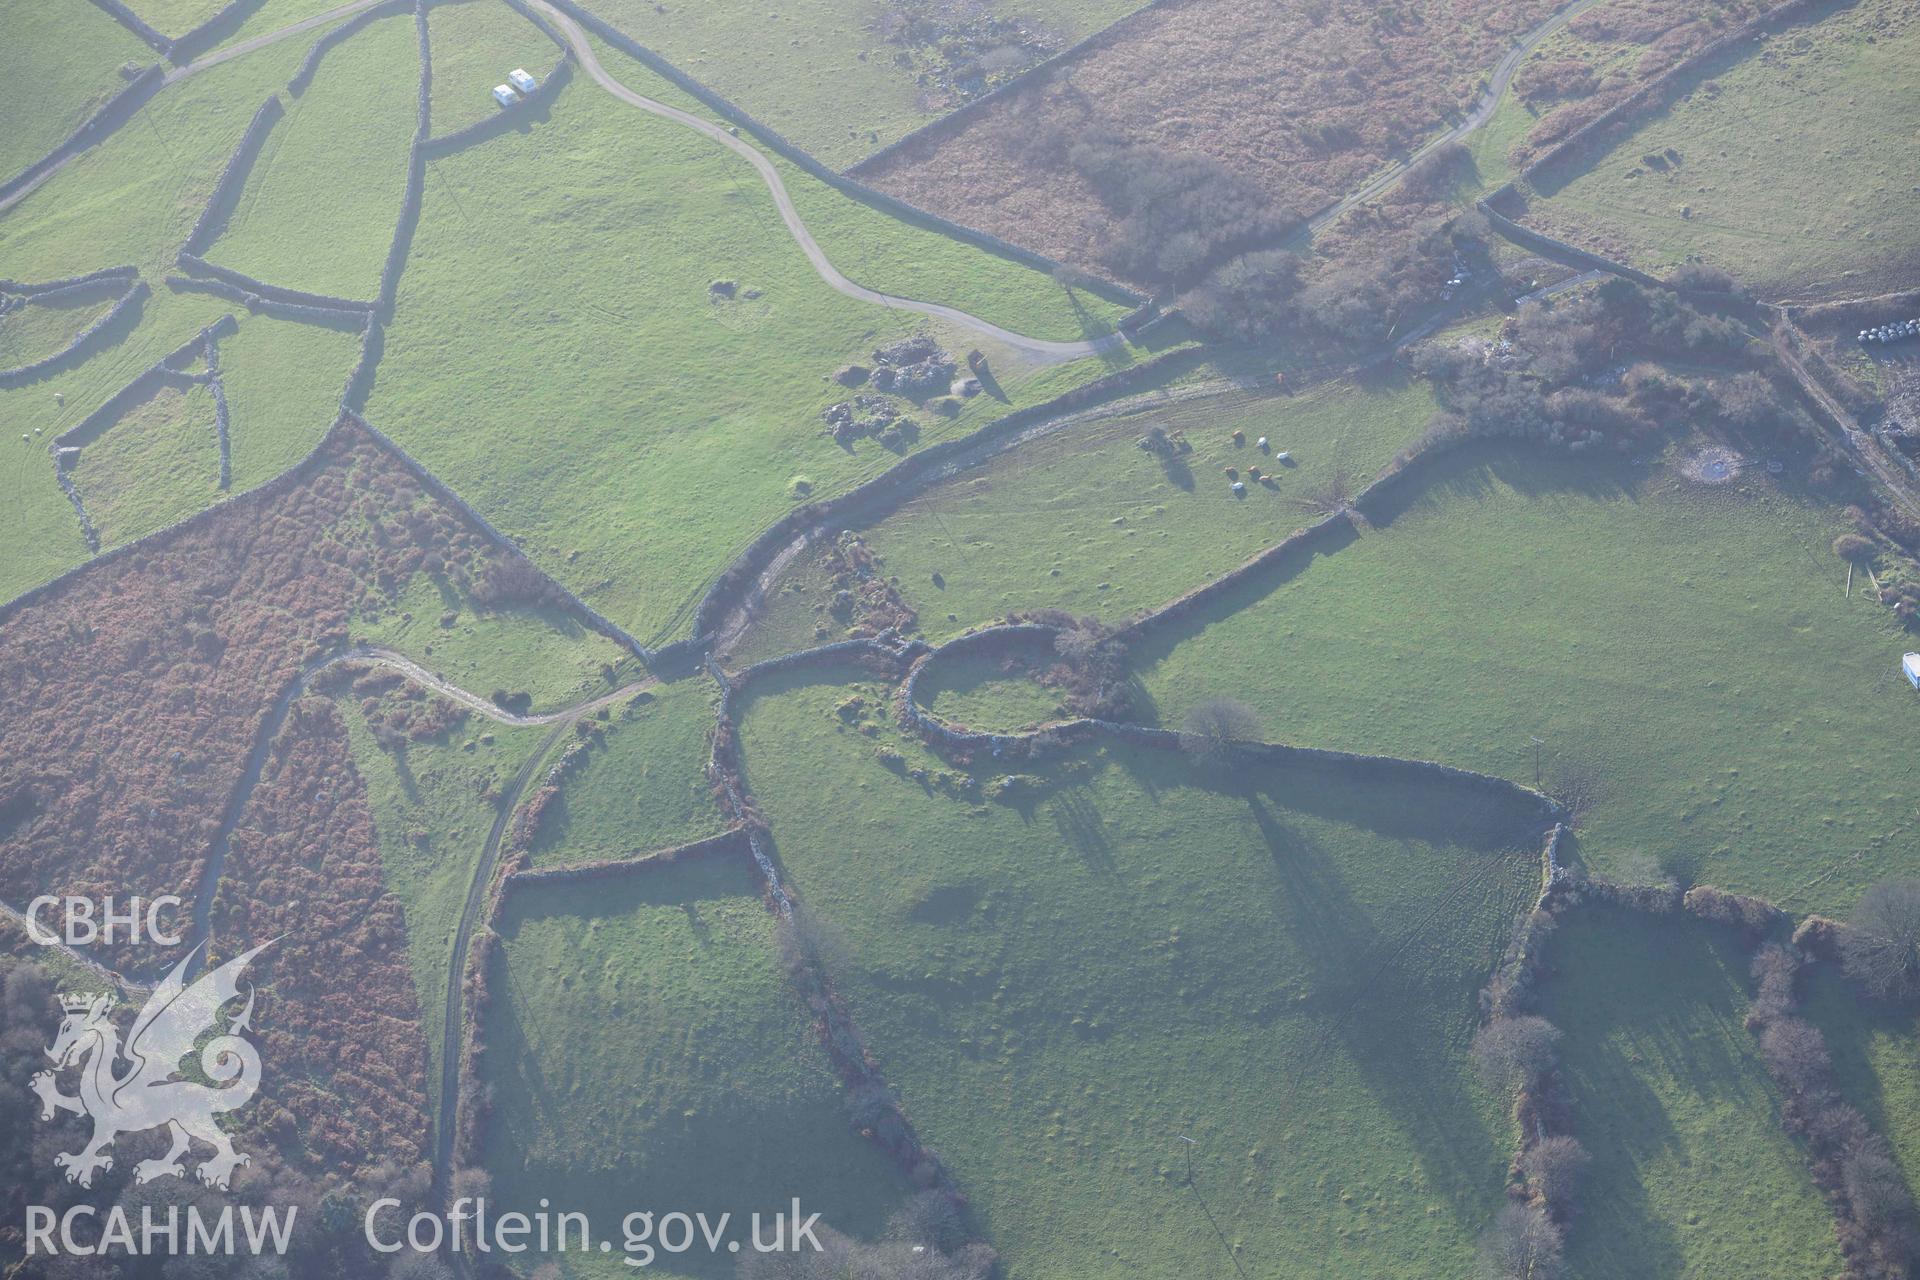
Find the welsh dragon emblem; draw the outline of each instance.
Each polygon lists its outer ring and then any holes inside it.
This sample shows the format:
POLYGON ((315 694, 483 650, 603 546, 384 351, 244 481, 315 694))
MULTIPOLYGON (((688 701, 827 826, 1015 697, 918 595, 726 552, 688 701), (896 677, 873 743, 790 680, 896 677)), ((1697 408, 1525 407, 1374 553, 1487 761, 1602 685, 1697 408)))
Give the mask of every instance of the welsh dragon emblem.
POLYGON ((93 1136, 80 1152, 55 1155, 68 1180, 89 1188, 96 1171, 112 1169, 111 1146, 118 1135, 166 1126, 171 1134, 171 1148, 162 1158, 142 1161, 135 1168, 136 1183, 183 1174, 193 1139, 212 1147, 216 1153, 197 1167, 201 1182, 224 1191, 236 1167, 250 1162, 216 1123, 216 1116, 242 1108, 256 1093, 262 1072, 258 1050, 243 1034, 250 1028, 255 994, 249 985, 245 1009, 199 1048, 199 1071, 211 1084, 179 1078, 182 1061, 206 1034, 215 1030, 219 1010, 239 996, 239 976, 268 943, 238 956, 186 986, 181 976, 201 950, 190 952, 152 992, 132 1024, 124 1050, 116 1026, 108 1019, 113 1000, 108 994, 61 997, 64 1019, 48 1055, 56 1066, 33 1076, 30 1086, 41 1100, 43 1121, 63 1111, 92 1118, 93 1136), (57 1074, 78 1067, 78 1096, 61 1093, 57 1074))

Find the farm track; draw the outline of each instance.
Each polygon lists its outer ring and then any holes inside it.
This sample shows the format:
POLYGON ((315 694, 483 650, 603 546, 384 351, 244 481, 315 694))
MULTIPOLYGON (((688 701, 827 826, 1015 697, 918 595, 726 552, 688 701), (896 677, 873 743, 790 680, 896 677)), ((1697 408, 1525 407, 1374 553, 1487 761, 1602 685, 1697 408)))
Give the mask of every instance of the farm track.
POLYGON ((1880 445, 1858 422, 1806 369, 1783 334, 1776 332, 1768 336, 1772 349, 1802 389, 1820 408, 1834 426, 1834 438, 1854 464, 1877 480, 1900 510, 1910 518, 1920 519, 1920 500, 1907 485, 1897 466, 1889 463, 1880 445))
MULTIPOLYGON (((210 53, 186 65, 169 70, 162 78, 161 89, 245 54, 370 8, 384 0, 352 0, 346 4, 210 53)), ((0 213, 4 213, 36 190, 75 159, 103 139, 96 138, 81 150, 68 155, 39 175, 31 182, 0 201, 0 213)))
MULTIPOLYGON (((60 939, 55 933, 56 941, 47 945, 61 952, 71 962, 107 982, 129 997, 142 999, 151 992, 151 986, 133 981, 90 956, 80 949, 60 939)), ((32 941, 36 941, 29 930, 26 914, 7 903, 0 901, 0 918, 10 922, 32 941)))
MULTIPOLYGON (((569 725, 592 704, 584 704, 571 713, 558 713, 565 717, 526 759, 501 795, 496 816, 475 868, 450 953, 445 996, 441 1053, 441 1086, 435 1128, 434 1183, 442 1200, 450 1196, 465 1038, 464 974, 472 935, 487 904, 503 838, 528 783, 569 725)), ((464 1272, 464 1257, 456 1252, 455 1257, 464 1272)))
POLYGON ((585 31, 569 16, 541 0, 533 1, 564 35, 583 68, 596 83, 623 102, 696 131, 743 157, 755 168, 769 190, 790 233, 824 282, 844 295, 881 306, 920 313, 965 327, 1017 350, 1040 363, 1057 363, 1080 359, 1126 346, 1126 338, 1117 331, 1099 338, 1070 341, 1049 341, 1016 333, 951 306, 886 294, 862 286, 843 275, 820 248, 798 213, 776 167, 764 153, 715 123, 633 91, 608 72, 599 62, 585 31))
POLYGON ((359 645, 348 649, 328 660, 326 665, 349 660, 358 660, 374 666, 382 666, 401 672, 414 682, 495 722, 516 727, 544 726, 573 720, 631 696, 657 683, 654 677, 646 677, 568 707, 548 712, 520 715, 505 710, 490 700, 454 684, 431 672, 403 654, 381 646, 359 645))
POLYGON ((516 715, 420 666, 402 654, 380 646, 354 645, 311 664, 296 675, 276 701, 262 725, 241 776, 231 796, 210 849, 206 869, 195 897, 194 928, 188 942, 189 950, 206 943, 211 935, 211 909, 231 835, 243 815, 262 774, 271 745, 283 726, 294 702, 306 692, 314 676, 339 663, 353 661, 390 668, 457 704, 503 725, 526 727, 567 724, 656 683, 651 676, 565 709, 526 716, 516 715))
POLYGON ((1600 0, 1573 0, 1528 33, 1497 63, 1487 88, 1462 120, 1330 207, 1308 219, 1306 232, 1309 238, 1361 204, 1380 196, 1399 182, 1417 161, 1439 148, 1464 139, 1491 121, 1520 66, 1542 43, 1600 0))
MULTIPOLYGON (((524 791, 555 743, 575 721, 658 683, 650 676, 559 710, 524 716, 505 711, 490 700, 441 678, 395 650, 359 644, 321 661, 300 675, 263 732, 257 754, 262 758, 292 702, 320 670, 349 660, 392 669, 455 703, 500 724, 518 727, 553 726, 552 731, 529 755, 501 794, 497 814, 478 858, 450 953, 443 1022, 440 1104, 436 1114, 434 1175, 443 1193, 450 1185, 464 1041, 464 973, 473 931, 485 909, 505 833, 524 791)), ((246 805, 237 804, 221 834, 223 842, 246 805)), ((203 891, 202 900, 210 903, 214 880, 203 891)), ((255 766, 248 775, 257 782, 260 771, 255 766)))

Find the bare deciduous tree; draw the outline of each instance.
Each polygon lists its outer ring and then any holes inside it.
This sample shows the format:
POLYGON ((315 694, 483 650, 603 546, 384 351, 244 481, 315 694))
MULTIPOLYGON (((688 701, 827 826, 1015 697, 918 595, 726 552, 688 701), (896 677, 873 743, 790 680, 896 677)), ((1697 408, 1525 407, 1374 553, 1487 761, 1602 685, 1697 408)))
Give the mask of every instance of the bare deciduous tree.
POLYGON ((1095 657, 1104 641, 1096 628, 1077 626, 1057 633, 1054 640, 1055 651, 1062 658, 1074 663, 1085 663, 1095 657))
POLYGON ((1760 1050, 1769 1069, 1783 1087, 1796 1094, 1804 1094, 1825 1088, 1830 1079, 1831 1063, 1822 1035, 1815 1027, 1799 1018, 1781 1017, 1770 1021, 1760 1035, 1760 1050))
POLYGON ((1217 763, 1229 758, 1236 743, 1258 740, 1261 734, 1260 720, 1256 712, 1244 703, 1225 697, 1215 697, 1198 704, 1187 713, 1182 722, 1182 746, 1197 758, 1217 763))
POLYGON ((1542 1209, 1535 1205, 1510 1203, 1501 1210, 1493 1226, 1482 1239, 1480 1253, 1482 1273, 1489 1280, 1554 1280, 1563 1273, 1563 1240, 1559 1230, 1542 1209))
POLYGON ((1867 890, 1856 907, 1841 946, 1845 970, 1877 996, 1908 1001, 1920 995, 1920 879, 1896 878, 1882 881, 1867 890))
POLYGON ((1528 1148, 1520 1157, 1520 1167, 1529 1185, 1545 1199, 1550 1212, 1564 1218, 1576 1207, 1578 1190, 1592 1157, 1576 1138, 1556 1134, 1528 1148))
POLYGON ((1756 983, 1756 992, 1750 1016, 1761 1021, 1782 1017, 1792 1012, 1795 1005, 1795 981, 1800 965, 1799 952, 1774 941, 1758 947, 1750 964, 1750 972, 1756 983))
POLYGON ((1332 473, 1323 481, 1294 500, 1296 505, 1316 515, 1329 515, 1349 508, 1356 488, 1352 475, 1344 465, 1337 465, 1332 473))
POLYGON ((1488 1088, 1508 1092, 1551 1069, 1555 1060, 1555 1047, 1562 1033, 1544 1018, 1527 1014, 1520 1017, 1496 1019, 1482 1027, 1474 1038, 1471 1055, 1488 1088))
POLYGON ((1884 1139, 1876 1136, 1855 1145, 1842 1160, 1842 1171, 1848 1202, 1854 1218, 1870 1230, 1912 1215, 1914 1205, 1903 1174, 1884 1139))

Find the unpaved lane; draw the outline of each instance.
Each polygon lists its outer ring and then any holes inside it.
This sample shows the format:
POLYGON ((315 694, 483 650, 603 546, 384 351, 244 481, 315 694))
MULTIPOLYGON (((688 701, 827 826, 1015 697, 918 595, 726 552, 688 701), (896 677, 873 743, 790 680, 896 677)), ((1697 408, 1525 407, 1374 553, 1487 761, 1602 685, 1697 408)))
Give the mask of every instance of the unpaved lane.
POLYGON ((165 76, 164 83, 170 84, 221 64, 231 59, 290 37, 328 24, 374 6, 384 0, 351 0, 351 2, 277 29, 211 52, 189 64, 174 69, 165 76))
POLYGON ((1497 64, 1488 87, 1466 116, 1457 124, 1396 165, 1308 221, 1308 234, 1315 234, 1360 204, 1373 199, 1398 183, 1415 163, 1439 147, 1462 140, 1485 125, 1496 112, 1521 64, 1547 39, 1600 0, 1572 0, 1525 36, 1497 64))
POLYGON ((450 682, 399 652, 379 646, 359 645, 345 650, 327 663, 354 660, 399 671, 415 682, 458 704, 501 724, 522 727, 550 725, 592 713, 652 686, 658 682, 653 676, 645 677, 588 700, 551 712, 520 715, 505 710, 490 700, 450 682))
POLYGON ((583 68, 594 81, 623 102, 696 131, 731 150, 751 163, 767 186, 790 233, 822 279, 840 293, 873 304, 921 313, 954 323, 1009 346, 1038 361, 1052 363, 1075 360, 1125 346, 1125 337, 1117 332, 1096 339, 1072 341, 1049 341, 1015 333, 951 306, 886 294, 862 286, 840 273, 820 247, 800 217, 776 167, 763 152, 716 123, 645 96, 625 86, 599 63, 586 32, 568 15, 541 0, 533 1, 564 35, 583 68))
MULTIPOLYGON (((370 8, 383 0, 352 0, 352 2, 210 53, 192 63, 169 70, 162 79, 160 89, 221 64, 231 59, 370 8)), ((85 147, 64 157, 34 178, 31 182, 0 200, 0 213, 4 213, 47 182, 80 155, 85 154, 114 131, 110 131, 88 141, 85 147)))

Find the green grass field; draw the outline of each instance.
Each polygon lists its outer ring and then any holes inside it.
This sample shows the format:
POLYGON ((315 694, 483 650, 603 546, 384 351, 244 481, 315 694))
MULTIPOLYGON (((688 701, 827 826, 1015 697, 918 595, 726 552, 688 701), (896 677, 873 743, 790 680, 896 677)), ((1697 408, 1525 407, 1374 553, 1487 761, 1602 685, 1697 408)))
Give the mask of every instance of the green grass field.
MULTIPOLYGON (((861 532, 934 640, 1013 611, 1055 607, 1116 621, 1166 601, 1226 571, 1316 518, 1301 502, 1344 471, 1356 491, 1418 434, 1435 406, 1424 382, 1363 388, 1342 380, 1286 396, 1232 393, 1071 425, 935 485, 861 532), (1184 433, 1192 450, 1165 464, 1136 444, 1155 425, 1184 433), (1292 465, 1280 464, 1255 446, 1264 435, 1273 451, 1291 451, 1292 465), (1274 488, 1248 481, 1247 468, 1256 466, 1275 477, 1274 488), (1244 498, 1232 494, 1228 465, 1248 484, 1244 498), (1230 439, 1234 429, 1245 431, 1244 446, 1230 439)), ((817 559, 803 557, 777 582, 739 652, 748 659, 815 644, 832 592, 817 559)))
POLYGON ((504 610, 482 609, 451 581, 421 576, 391 605, 374 616, 358 615, 351 626, 352 640, 397 649, 452 684, 487 698, 497 689, 530 694, 534 712, 558 710, 607 692, 639 674, 638 664, 619 644, 585 628, 562 610, 549 606, 504 610), (604 673, 612 670, 614 683, 604 673))
POLYGON ((1603 873, 1642 853, 1709 884, 1763 894, 1797 909, 1840 910, 1873 878, 1911 868, 1913 762, 1886 745, 1907 738, 1920 708, 1896 670, 1907 642, 1891 614, 1860 591, 1844 596, 1845 566, 1830 553, 1839 513, 1777 488, 1757 465, 1722 490, 1690 485, 1665 467, 1486 450, 1439 458, 1405 509, 1355 541, 1283 565, 1135 647, 1142 702, 1173 726, 1200 699, 1227 694, 1255 705, 1278 740, 1441 760, 1532 782, 1535 735, 1544 739, 1545 781, 1592 803, 1581 823, 1583 856, 1603 873))
MULTIPOLYGON (((744 1237, 749 1213, 784 1210, 795 1194, 827 1224, 856 1235, 870 1235, 909 1192, 883 1155, 849 1129, 835 1076, 775 956, 773 918, 761 902, 748 860, 731 856, 512 895, 501 924, 484 1069, 495 1096, 486 1162, 500 1209, 532 1210, 539 1199, 590 1214, 597 1233, 618 1243, 621 1218, 637 1210, 733 1213, 735 1232, 744 1237)), ((696 1253, 658 1257, 648 1274, 731 1276, 732 1259, 696 1253)), ((615 1254, 558 1258, 568 1276, 633 1274, 615 1254)))
MULTIPOLYGON (((619 104, 582 77, 559 96, 548 120, 430 163, 425 209, 368 413, 562 581, 649 644, 683 633, 694 602, 731 555, 794 503, 788 482, 804 474, 822 497, 885 468, 896 456, 871 441, 845 452, 820 432, 819 409, 846 394, 825 379, 838 366, 919 327, 911 318, 854 301, 826 288, 791 241, 751 168, 704 137, 619 104), (736 281, 734 300, 710 297, 714 279, 736 281)), ((959 254, 979 263, 978 293, 952 301, 995 314, 995 301, 1028 286, 1059 291, 1048 277, 897 223, 897 235, 925 238, 930 257, 959 254)), ((1026 374, 994 356, 1016 404, 1056 393, 1106 367, 1099 359, 1026 374)), ((921 413, 925 442, 978 425, 1005 408, 983 395, 952 419, 921 413)), ((640 67, 608 51, 603 60, 636 87, 651 89, 640 67)), ((963 354, 972 339, 955 333, 945 340, 963 354)), ((841 265, 857 277, 857 255, 841 265)))
POLYGON ((655 687, 609 709, 607 721, 585 721, 595 733, 583 763, 569 773, 556 800, 543 813, 540 829, 529 850, 534 865, 542 867, 631 857, 714 834, 725 825, 706 778, 708 743, 713 724, 712 689, 705 680, 690 679, 655 687))
MULTIPOLYGON (((138 265, 154 288, 128 337, 51 379, 0 392, 0 414, 13 438, 24 433, 17 465, 0 469, 0 534, 12 549, 0 562, 0 598, 9 598, 86 559, 78 523, 54 481, 44 452, 49 438, 77 422, 142 371, 234 305, 200 294, 175 294, 160 284, 235 143, 266 94, 284 84, 305 48, 293 39, 171 85, 100 145, 89 150, 0 217, 0 256, 9 276, 32 281, 53 279, 126 263, 138 265)), ((140 481, 165 487, 165 476, 140 481)), ((243 450, 236 446, 236 479, 243 450)))
POLYGON ((1802 973, 1802 1014, 1821 1030, 1830 1053, 1841 1098, 1862 1111, 1872 1128, 1890 1141, 1911 1185, 1920 1166, 1920 1031, 1911 1012, 1869 999, 1830 965, 1815 965, 1802 973))
POLYGON ((1787 28, 1753 55, 1656 116, 1534 209, 1543 227, 1652 271, 1665 271, 1694 256, 1728 271, 1766 296, 1810 297, 1875 293, 1913 283, 1920 254, 1920 221, 1913 217, 1912 139, 1920 123, 1920 16, 1899 0, 1861 0, 1812 24, 1787 28), (1655 168, 1640 158, 1672 148, 1680 160, 1655 168))
POLYGON ((222 6, 219 0, 140 0, 139 5, 129 5, 146 22, 168 37, 177 37, 196 27, 214 16, 222 6))
POLYGON ((416 33, 412 20, 405 14, 381 18, 327 53, 312 83, 300 97, 288 97, 286 114, 270 131, 223 232, 206 254, 209 260, 277 285, 355 299, 373 298, 391 244, 405 186, 419 76, 416 33))
POLYGON ((127 83, 118 69, 131 61, 143 67, 157 60, 157 55, 100 8, 84 0, 5 0, 0 5, 0 28, 8 36, 0 50, 0 117, 9 123, 0 140, 0 179, 9 178, 45 155, 127 83))
POLYGON ((1000 655, 964 654, 934 659, 916 685, 916 698, 923 707, 952 724, 983 730, 1013 731, 1069 717, 1059 692, 1033 681, 1025 662, 1011 664, 1000 655))
MULTIPOLYGON (((45 451, 49 438, 79 421, 144 369, 236 305, 204 294, 176 294, 161 283, 239 135, 266 94, 284 85, 309 41, 296 37, 169 86, 107 140, 85 153, 0 218, 0 257, 9 276, 37 282, 125 263, 138 265, 153 288, 126 338, 51 378, 0 392, 0 416, 20 453, 17 465, 0 470, 0 532, 12 549, 0 562, 0 598, 10 598, 87 558, 77 521, 54 481, 45 451)), ((242 332, 223 342, 224 373, 233 419, 235 492, 259 483, 304 456, 332 421, 340 389, 357 355, 357 338, 305 325, 246 316, 242 332)), ((143 502, 172 508, 166 473, 139 476, 143 502)))
POLYGON ((1805 1154, 1780 1128, 1777 1097, 1742 1021, 1747 1003, 1747 958, 1729 936, 1682 917, 1662 919, 1596 907, 1579 911, 1559 928, 1551 942, 1554 970, 1542 1011, 1564 1034, 1559 1056, 1572 1099, 1572 1131, 1594 1156, 1567 1246, 1573 1273, 1584 1278, 1711 1276, 1835 1276, 1843 1271, 1827 1209, 1811 1181, 1805 1154))
POLYGON ((923 1137, 946 1158, 1011 1277, 1155 1275, 1173 1257, 1183 1276, 1471 1276, 1473 1241, 1498 1206, 1510 1141, 1501 1108, 1473 1083, 1464 1062, 1478 988, 1539 881, 1537 836, 1525 814, 1447 786, 1358 782, 1342 772, 1266 769, 1239 778, 1204 775, 1178 756, 1131 748, 1085 749, 1043 765, 982 762, 974 776, 987 784, 1003 769, 1025 769, 1034 780, 997 801, 967 797, 950 769, 893 731, 884 685, 817 683, 798 673, 766 679, 740 710, 747 771, 794 889, 819 921, 829 968, 923 1137), (888 769, 875 753, 890 748, 930 774, 925 784, 888 769), (860 724, 839 709, 850 694, 866 699, 860 724), (1180 1134, 1196 1138, 1189 1185, 1180 1134))
MULTIPOLYGON (((804 223, 840 270, 863 285, 901 297, 952 303, 1024 335, 1057 341, 1106 335, 1135 304, 1131 298, 1101 283, 1089 289, 1070 288, 1017 259, 954 239, 928 219, 901 216, 819 181, 776 152, 760 148, 777 170, 804 223)), ((629 86, 653 98, 718 124, 728 123, 699 100, 599 41, 592 41, 603 63, 629 86)))
POLYGON ((104 549, 121 545, 188 516, 217 499, 219 474, 214 402, 207 388, 197 385, 185 390, 164 386, 149 400, 131 410, 95 441, 85 446, 71 473, 104 549))
POLYGON ((433 6, 428 13, 433 66, 430 109, 433 133, 441 136, 496 114, 500 109, 490 94, 495 86, 506 82, 507 72, 520 67, 542 80, 554 64, 560 50, 540 30, 501 0, 458 0, 433 6))
POLYGON ((93 297, 78 303, 59 301, 49 304, 32 304, 17 308, 0 317, 0 368, 20 367, 55 354, 65 349, 77 335, 107 312, 114 304, 114 295, 110 291, 104 296, 93 297))
MULTIPOLYGON (((587 8, 836 168, 844 168, 955 106, 926 99, 918 78, 931 61, 926 50, 887 43, 879 33, 886 11, 854 0, 802 0, 773 9, 727 0, 721 3, 657 5, 650 0, 596 0, 587 8)), ((1140 7, 1141 0, 1027 0, 1016 12, 1070 42, 1095 32, 1140 7)))
POLYGON ((243 316, 239 330, 220 341, 221 378, 229 406, 233 492, 257 486, 295 464, 318 444, 337 416, 340 393, 359 355, 359 337, 356 333, 272 318, 264 314, 243 316))
POLYGON ((157 291, 247 124, 268 94, 283 89, 310 41, 290 38, 166 87, 119 129, 80 156, 0 217, 0 256, 11 276, 28 280, 54 279, 127 262, 141 267, 157 291))
POLYGON ((504 785, 552 730, 504 726, 473 715, 443 741, 408 742, 393 752, 378 746, 353 697, 340 699, 356 768, 367 786, 386 884, 401 903, 406 915, 408 953, 418 995, 429 1062, 426 1078, 430 1096, 438 1105, 446 987, 454 935, 476 866, 497 811, 484 792, 504 785))
MULTIPOLYGON (((0 393, 0 407, 16 437, 4 448, 19 450, 17 465, 0 471, 0 535, 13 540, 14 550, 0 562, 0 598, 8 598, 87 558, 78 523, 55 482, 46 450, 53 437, 82 419, 159 358, 191 339, 201 328, 236 308, 231 302, 201 294, 175 294, 163 287, 147 300, 136 328, 122 341, 51 378, 0 393)), ((233 494, 256 486, 297 462, 317 444, 336 415, 340 390, 359 350, 355 335, 243 313, 239 331, 220 341, 222 379, 229 399, 233 494)), ((176 520, 216 500, 217 450, 208 425, 205 443, 211 478, 204 489, 184 487, 169 466, 142 464, 124 474, 118 485, 134 506, 176 520)), ((103 446, 116 449, 114 429, 89 451, 89 461, 104 461, 103 446)), ((184 475, 200 474, 202 463, 189 460, 184 475)))

